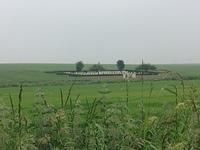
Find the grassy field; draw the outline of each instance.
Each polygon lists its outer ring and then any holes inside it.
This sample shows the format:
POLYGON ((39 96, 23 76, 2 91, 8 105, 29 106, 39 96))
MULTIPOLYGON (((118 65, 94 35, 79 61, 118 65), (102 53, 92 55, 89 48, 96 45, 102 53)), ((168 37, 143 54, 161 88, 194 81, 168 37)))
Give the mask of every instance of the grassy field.
MULTIPOLYGON (((59 105, 59 89, 62 88, 66 93, 71 83, 66 76, 61 76, 53 74, 45 73, 47 71, 55 71, 74 70, 75 67, 74 64, 0 64, 0 87, 7 87, 5 88, 0 88, 0 99, 8 104, 8 94, 11 93, 15 99, 17 99, 18 89, 19 84, 29 85, 29 87, 24 88, 24 97, 23 106, 28 110, 32 105, 35 101, 37 99, 36 94, 38 90, 44 90, 45 95, 48 100, 55 105, 59 105)), ((103 81, 99 83, 80 82, 73 88, 73 95, 75 96, 79 94, 81 95, 81 99, 84 100, 86 96, 91 99, 96 96, 100 96, 99 91, 102 86, 107 85, 112 92, 107 95, 109 101, 119 101, 124 99, 125 93, 125 87, 123 82, 117 83, 107 83, 103 81)), ((154 94, 151 101, 153 102, 152 106, 157 106, 158 110, 162 104, 169 103, 173 101, 173 97, 167 93, 160 90, 168 85, 177 83, 175 81, 157 81, 153 83, 154 90, 154 94)), ((181 75, 189 77, 193 77, 200 76, 200 65, 196 64, 187 64, 183 65, 156 65, 160 69, 167 69, 171 71, 180 73, 181 75)), ((141 96, 141 91, 140 82, 130 82, 130 101, 133 106, 138 104, 141 96)), ((145 93, 147 96, 150 89, 150 85, 151 81, 145 81, 145 93)), ((115 65, 107 64, 103 66, 107 69, 116 69, 115 65)), ((137 65, 126 65, 126 69, 134 69, 137 65)), ((186 81, 187 85, 193 83, 198 85, 199 81, 186 81)), ((91 65, 86 65, 85 69, 87 70, 91 65)))
MULTIPOLYGON (((8 104, 8 94, 11 93, 15 99, 17 99, 18 89, 19 84, 29 85, 29 87, 24 88, 24 98, 23 105, 27 110, 35 101, 37 99, 36 94, 38 90, 44 90, 45 95, 50 102, 56 105, 59 105, 59 89, 62 88, 66 93, 68 89, 71 82, 67 82, 70 80, 65 76, 61 76, 53 74, 45 73, 47 71, 55 71, 74 70, 75 68, 74 64, 0 64, 0 87, 7 87, 5 88, 0 88, 0 99, 8 104)), ((101 81, 100 83, 96 83, 82 82, 75 86, 73 90, 73 95, 75 96, 79 94, 81 95, 81 99, 84 100, 86 96, 91 99, 96 96, 100 96, 98 92, 103 85, 107 85, 112 92, 107 96, 110 101, 118 101, 124 98, 125 92, 125 87, 123 82, 117 83, 108 83, 101 81)), ((167 93, 160 90, 168 85, 177 83, 174 81, 158 81, 153 83, 154 89, 154 94, 151 101, 157 105, 151 105, 154 106, 158 105, 158 109, 163 104, 172 102, 173 97, 167 93)), ((200 76, 200 65, 196 64, 175 65, 156 65, 160 69, 166 69, 175 72, 177 72, 184 76, 189 77, 193 77, 200 76)), ((141 91, 140 82, 130 82, 130 95, 131 105, 137 105, 140 99, 141 91)), ((150 89, 150 85, 151 81, 145 81, 145 92, 147 96, 150 89)), ((107 69, 116 69, 116 65, 106 64, 103 66, 107 69)), ((126 65, 126 69, 134 69, 137 65, 126 65)), ((188 84, 194 83, 198 85, 199 81, 187 81, 188 84)), ((85 69, 87 70, 91 65, 86 65, 85 69)))
MULTIPOLYGON (((105 102, 108 103, 115 102, 126 101, 126 94, 125 83, 122 82, 118 83, 96 83, 90 84, 82 82, 84 83, 79 83, 74 86, 71 95, 74 99, 78 95, 80 95, 80 102, 85 104, 85 100, 93 101, 95 97, 100 99, 103 95, 106 97, 105 102), (104 95, 98 91, 104 90, 105 88, 109 89, 111 93, 104 95)), ((144 86, 144 105, 154 114, 161 114, 161 113, 175 103, 175 96, 168 92, 162 89, 167 88, 171 88, 170 85, 175 85, 179 88, 178 92, 182 93, 180 82, 176 81, 145 81, 144 86), (149 99, 149 95, 152 87, 153 89, 151 97, 149 99)), ((36 95, 41 92, 44 93, 46 99, 50 103, 56 106, 60 106, 60 90, 61 88, 64 92, 65 97, 68 93, 69 88, 71 84, 65 84, 67 85, 53 86, 42 86, 24 87, 23 92, 23 98, 22 105, 24 111, 30 113, 31 107, 32 109, 33 104, 42 100, 36 95)), ((141 82, 129 82, 129 106, 134 114, 138 114, 139 110, 138 106, 140 105, 141 101, 142 91, 141 82)), ((9 87, 5 88, 0 88, 0 100, 7 105, 10 105, 9 94, 11 94, 13 98, 15 107, 16 105, 17 107, 19 88, 17 87, 9 87)), ((195 85, 193 86, 199 87, 200 81, 198 80, 185 80, 186 89, 190 86, 195 85)))
MULTIPOLYGON (((37 85, 59 85, 67 83, 68 79, 64 76, 57 76, 59 75, 44 73, 47 71, 61 71, 74 70, 75 68, 74 64, 0 64, 0 87, 13 86, 17 86, 21 83, 25 85, 30 85, 28 86, 37 85)), ((174 72, 178 72, 179 73, 185 77, 200 77, 200 65, 198 64, 186 64, 184 65, 158 65, 156 66, 160 69, 167 69, 174 72)), ((109 64, 105 64, 104 67, 107 69, 116 69, 116 65, 109 64)), ((133 69, 138 65, 126 65, 126 69, 133 69)), ((91 65, 86 65, 84 69, 88 69, 91 65)))
MULTIPOLYGON (((181 81, 172 80, 154 81, 144 81, 143 86, 141 81, 127 81, 113 82, 103 81, 99 82, 81 81, 77 82, 73 87, 66 105, 62 106, 62 100, 66 102, 71 84, 66 76, 60 76, 53 74, 45 73, 45 71, 73 70, 75 65, 53 64, 0 64, 0 149, 6 150, 21 149, 47 150, 52 149, 114 149, 123 149, 152 150, 165 149, 169 150, 196 149, 200 147, 199 143, 200 139, 199 124, 200 124, 199 97, 200 80, 184 80, 184 91, 181 81), (25 85, 20 93, 19 86, 20 82, 25 85), (61 99, 60 88, 64 92, 61 99), (177 86, 177 91, 173 88, 177 86), (109 91, 108 93, 101 91, 109 91), (80 98, 76 99, 80 94, 80 98), (11 95, 12 99, 8 96, 11 95)), ((161 69, 166 69, 177 72, 186 77, 198 77, 200 74, 200 65, 157 65, 161 69)), ((109 69, 114 69, 115 65, 104 65, 109 69)), ((134 69, 135 65, 128 65, 127 69, 134 69)))
POLYGON ((171 64, 169 65, 158 65, 157 64, 158 68, 162 69, 166 69, 171 71, 176 72, 180 74, 185 77, 200 77, 200 64, 178 64, 180 65, 175 64, 171 64))

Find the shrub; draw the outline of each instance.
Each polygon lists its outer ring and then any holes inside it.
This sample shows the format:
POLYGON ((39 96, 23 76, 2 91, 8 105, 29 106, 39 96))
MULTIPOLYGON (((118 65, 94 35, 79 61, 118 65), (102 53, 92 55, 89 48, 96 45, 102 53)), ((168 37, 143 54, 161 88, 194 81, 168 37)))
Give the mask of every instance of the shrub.
POLYGON ((157 70, 156 66, 149 64, 141 64, 143 65, 139 65, 138 68, 137 66, 135 70, 138 72, 142 71, 146 72, 150 71, 154 71, 157 70))
POLYGON ((99 63, 97 64, 93 64, 95 65, 91 66, 89 70, 92 71, 104 71, 106 69, 99 63))

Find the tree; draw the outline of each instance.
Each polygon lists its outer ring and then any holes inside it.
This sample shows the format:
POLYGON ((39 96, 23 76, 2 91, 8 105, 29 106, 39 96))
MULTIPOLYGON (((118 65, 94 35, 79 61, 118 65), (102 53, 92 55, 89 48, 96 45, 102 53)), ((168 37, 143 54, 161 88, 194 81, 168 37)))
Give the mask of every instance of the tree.
POLYGON ((95 65, 91 66, 89 70, 92 71, 104 71, 106 69, 99 63, 97 64, 93 64, 95 65))
POLYGON ((124 61, 122 60, 118 60, 117 63, 117 67, 119 71, 120 71, 124 70, 125 66, 124 61))
POLYGON ((143 69, 144 72, 153 71, 157 70, 156 66, 149 64, 141 64, 143 65, 139 65, 138 68, 137 66, 135 70, 138 71, 142 71, 143 69))
POLYGON ((84 67, 84 65, 82 61, 80 61, 76 63, 76 71, 78 72, 82 71, 82 70, 84 67))

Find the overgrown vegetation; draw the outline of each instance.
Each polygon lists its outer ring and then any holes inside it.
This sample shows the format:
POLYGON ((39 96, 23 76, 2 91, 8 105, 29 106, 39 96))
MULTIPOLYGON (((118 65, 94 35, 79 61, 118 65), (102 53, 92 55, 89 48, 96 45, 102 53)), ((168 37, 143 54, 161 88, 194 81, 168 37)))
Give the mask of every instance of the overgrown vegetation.
MULTIPOLYGON (((42 91, 37 92, 38 101, 34 105, 32 108, 32 115, 28 117, 23 112, 22 101, 26 101, 23 97, 23 90, 21 86, 18 98, 18 104, 14 106, 12 95, 10 95, 10 108, 2 104, 0 106, 0 149, 4 150, 27 149, 35 150, 68 149, 114 149, 112 150, 121 149, 134 149, 138 150, 143 149, 149 150, 162 149, 172 150, 177 149, 191 149, 198 150, 200 146, 200 107, 199 99, 200 94, 198 88, 192 86, 186 89, 183 81, 180 81, 180 85, 174 85, 168 88, 162 89, 174 95, 174 103, 170 110, 163 110, 162 115, 151 113, 148 109, 142 102, 138 107, 142 108, 141 114, 134 114, 130 113, 129 102, 126 98, 124 101, 119 100, 111 103, 106 103, 107 93, 113 92, 105 87, 99 91, 103 96, 91 100, 86 98, 84 103, 80 102, 79 95, 73 98, 71 94, 74 84, 71 85, 67 93, 63 91, 63 89, 60 90, 59 107, 54 106, 49 103, 42 91), (176 86, 182 86, 182 91, 178 90, 176 86)), ((153 85, 149 92, 149 97, 151 97, 153 90, 153 85)), ((128 81, 126 81, 127 95, 131 91, 128 91, 128 81)), ((142 95, 141 100, 144 98, 142 95)))
POLYGON ((157 67, 153 65, 149 64, 144 64, 137 66, 135 70, 138 72, 139 72, 143 70, 144 72, 153 71, 157 70, 157 67))
POLYGON ((99 63, 97 64, 92 65, 89 69, 91 71, 104 71, 106 69, 103 67, 104 66, 99 63))

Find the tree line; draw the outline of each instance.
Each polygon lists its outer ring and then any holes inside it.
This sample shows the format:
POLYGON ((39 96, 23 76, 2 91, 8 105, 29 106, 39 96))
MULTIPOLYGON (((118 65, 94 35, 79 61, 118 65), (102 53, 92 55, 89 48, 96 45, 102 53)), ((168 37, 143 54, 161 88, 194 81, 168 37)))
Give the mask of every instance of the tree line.
MULTIPOLYGON (((137 66, 135 69, 136 72, 145 71, 143 72, 153 71, 157 70, 156 66, 150 64, 146 64, 144 63, 142 64, 137 66)), ((93 64, 89 69, 89 71, 104 71, 106 70, 102 64, 98 63, 99 64, 93 64)), ((121 71, 125 70, 125 64, 123 60, 119 60, 116 62, 116 66, 119 71, 121 71)), ((76 66, 76 70, 77 72, 81 72, 85 66, 85 65, 82 61, 78 61, 75 65, 76 66)))

